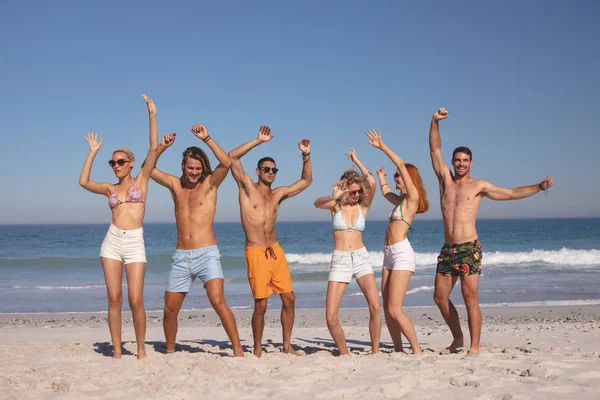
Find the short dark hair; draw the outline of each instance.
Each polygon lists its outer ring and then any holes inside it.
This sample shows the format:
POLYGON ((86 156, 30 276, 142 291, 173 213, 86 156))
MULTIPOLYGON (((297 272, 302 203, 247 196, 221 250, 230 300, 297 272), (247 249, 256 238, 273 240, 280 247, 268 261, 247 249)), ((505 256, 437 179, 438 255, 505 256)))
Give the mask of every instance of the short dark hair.
POLYGON ((271 162, 275 164, 276 164, 274 159, 270 157, 264 157, 260 159, 257 164, 257 168, 260 169, 263 163, 266 162, 271 162))
POLYGON ((452 155, 452 159, 454 159, 456 153, 463 153, 469 155, 470 160, 472 160, 472 154, 471 150, 468 147, 462 146, 455 148, 452 155))

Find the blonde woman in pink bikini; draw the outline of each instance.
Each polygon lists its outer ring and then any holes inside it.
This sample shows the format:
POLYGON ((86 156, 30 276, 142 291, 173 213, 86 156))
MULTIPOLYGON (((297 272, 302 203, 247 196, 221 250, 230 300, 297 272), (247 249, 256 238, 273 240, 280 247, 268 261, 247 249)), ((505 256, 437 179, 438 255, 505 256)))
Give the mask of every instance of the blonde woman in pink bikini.
POLYGON ((131 172, 135 163, 135 156, 131 150, 124 148, 117 148, 108 162, 118 180, 116 184, 104 182, 100 183, 89 179, 93 162, 104 140, 98 140, 97 133, 90 132, 85 138, 89 145, 90 149, 80 175, 80 185, 90 192, 107 196, 109 206, 112 212, 112 222, 101 247, 100 256, 106 284, 108 301, 108 316, 109 328, 114 349, 113 358, 120 358, 122 354, 121 339, 122 278, 124 263, 126 273, 129 304, 132 312, 137 345, 137 359, 145 358, 144 344, 146 329, 146 316, 143 301, 143 291, 146 263, 146 257, 142 225, 145 213, 145 202, 149 179, 158 157, 158 134, 156 120, 156 109, 152 100, 146 96, 142 95, 147 105, 150 125, 150 144, 145 163, 137 176, 133 179, 131 172))

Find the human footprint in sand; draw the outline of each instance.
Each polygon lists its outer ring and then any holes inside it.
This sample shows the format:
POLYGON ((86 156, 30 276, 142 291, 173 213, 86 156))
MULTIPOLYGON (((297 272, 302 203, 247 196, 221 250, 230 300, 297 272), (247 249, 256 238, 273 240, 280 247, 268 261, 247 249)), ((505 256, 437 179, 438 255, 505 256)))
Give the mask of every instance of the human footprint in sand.
POLYGON ((396 166, 396 171, 393 175, 396 189, 400 190, 400 194, 395 194, 387 183, 385 178, 387 174, 382 166, 377 172, 382 194, 391 203, 395 206, 389 217, 389 221, 386 231, 381 287, 386 323, 396 351, 403 352, 401 333, 407 338, 414 354, 418 355, 422 353, 413 324, 410 319, 403 311, 403 303, 411 277, 416 269, 416 255, 407 236, 416 214, 426 212, 429 208, 429 204, 419 171, 413 164, 407 164, 383 142, 379 131, 369 130, 367 134, 370 144, 384 152, 396 166))
POLYGON ((441 207, 443 219, 445 243, 438 257, 437 271, 435 281, 434 301, 438 306, 453 335, 453 341, 447 349, 448 352, 456 352, 465 345, 457 311, 449 296, 457 280, 461 278, 461 291, 466 305, 471 342, 468 355, 479 355, 482 320, 478 297, 479 281, 482 262, 482 250, 476 230, 476 220, 479 204, 483 196, 495 200, 513 200, 522 199, 551 188, 555 182, 548 176, 538 184, 510 189, 497 187, 487 181, 473 179, 470 175, 470 169, 473 163, 471 150, 466 147, 458 147, 452 153, 452 164, 454 173, 445 165, 441 150, 441 140, 439 130, 439 121, 448 118, 448 111, 444 108, 439 108, 432 116, 429 135, 430 154, 434 171, 439 181, 441 207))
POLYGON ((112 215, 112 222, 102 244, 100 256, 106 284, 108 301, 108 323, 114 349, 113 358, 120 358, 122 354, 121 339, 122 277, 124 264, 126 272, 129 304, 132 312, 137 345, 138 358, 145 358, 144 344, 146 329, 146 315, 143 302, 143 291, 146 263, 146 256, 142 226, 145 213, 145 203, 149 178, 158 158, 158 134, 156 120, 156 108, 152 100, 146 96, 142 95, 147 105, 150 129, 150 145, 145 162, 135 179, 130 175, 135 163, 134 153, 126 148, 117 148, 108 162, 118 180, 116 184, 104 182, 99 183, 89 179, 93 162, 103 142, 102 138, 99 142, 97 133, 89 133, 85 138, 89 145, 90 149, 81 172, 79 184, 90 192, 107 196, 112 215))
MULTIPOLYGON (((165 299, 163 324, 166 342, 166 352, 171 353, 175 351, 178 317, 183 302, 197 276, 202 281, 208 297, 220 320, 232 344, 234 356, 244 356, 234 315, 229 308, 224 297, 224 277, 220 260, 220 255, 213 229, 213 224, 217 200, 217 190, 228 174, 232 162, 227 154, 208 133, 206 126, 194 125, 190 130, 195 136, 203 141, 211 150, 219 162, 215 169, 211 169, 210 160, 203 150, 195 146, 189 147, 184 151, 181 166, 182 172, 181 177, 168 174, 154 167, 151 175, 152 179, 169 190, 174 201, 177 230, 177 247, 172 259, 172 263, 164 299, 165 299)), ((165 135, 159 146, 159 155, 174 143, 176 134, 165 135)))
POLYGON ((370 259, 369 254, 362 240, 362 236, 368 211, 376 190, 376 181, 368 170, 360 161, 354 149, 350 149, 346 156, 354 162, 361 172, 350 170, 343 173, 339 182, 333 185, 333 192, 331 196, 318 198, 314 203, 315 207, 330 211, 332 217, 334 244, 334 248, 330 268, 326 298, 326 317, 328 329, 341 355, 348 355, 349 351, 346 343, 344 331, 339 322, 339 308, 346 287, 354 277, 368 304, 370 315, 369 327, 372 349, 372 353, 378 353, 381 330, 381 313, 378 290, 370 259))
POLYGON ((264 317, 268 303, 268 297, 272 294, 279 294, 282 301, 281 319, 283 335, 283 353, 297 354, 291 344, 291 334, 294 322, 295 300, 290 272, 283 250, 277 241, 274 227, 279 207, 283 201, 300 193, 312 183, 312 172, 310 154, 310 142, 307 138, 300 141, 298 147, 302 154, 303 164, 301 178, 293 184, 272 189, 272 185, 279 171, 273 158, 265 157, 259 160, 255 172, 258 178, 257 183, 245 172, 240 159, 252 149, 271 140, 274 136, 268 126, 261 126, 257 137, 230 152, 232 174, 239 187, 239 199, 242 223, 246 238, 245 251, 249 284, 255 301, 252 325, 254 344, 254 355, 258 357, 262 356, 262 338, 264 327, 264 317))

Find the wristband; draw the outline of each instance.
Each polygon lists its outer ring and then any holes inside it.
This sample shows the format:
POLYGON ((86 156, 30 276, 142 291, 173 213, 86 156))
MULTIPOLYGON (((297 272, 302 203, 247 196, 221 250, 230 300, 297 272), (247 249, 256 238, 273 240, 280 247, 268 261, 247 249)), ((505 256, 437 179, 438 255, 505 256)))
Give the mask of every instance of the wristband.
POLYGON ((309 152, 307 153, 302 153, 302 157, 309 156, 310 156, 311 153, 309 152))
POLYGON ((372 173, 370 172, 366 172, 368 173, 364 174, 364 178, 366 178, 371 175, 372 177, 372 173))
POLYGON ((380 187, 382 188, 387 185, 389 184, 385 183, 383 184, 381 184, 380 187))
POLYGON ((210 134, 209 136, 205 137, 207 138, 202 139, 206 144, 211 138, 210 134))

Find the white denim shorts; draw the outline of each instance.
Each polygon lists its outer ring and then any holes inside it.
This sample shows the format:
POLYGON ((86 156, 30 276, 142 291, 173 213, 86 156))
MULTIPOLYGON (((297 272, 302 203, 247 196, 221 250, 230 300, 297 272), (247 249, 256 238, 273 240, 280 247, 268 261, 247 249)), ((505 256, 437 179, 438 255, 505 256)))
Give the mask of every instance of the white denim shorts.
POLYGON ((370 257, 367 249, 363 247, 360 249, 352 251, 342 251, 334 250, 330 265, 329 281, 351 283, 352 277, 358 279, 365 275, 374 273, 372 267, 370 257))
POLYGON ((389 246, 384 246, 384 251, 383 268, 390 270, 406 270, 411 271, 414 273, 416 269, 416 255, 408 239, 407 239, 389 246))
POLYGON ((143 228, 131 230, 122 230, 111 224, 106 235, 101 247, 100 257, 118 260, 124 262, 125 265, 138 262, 143 263, 147 263, 143 233, 143 228))

